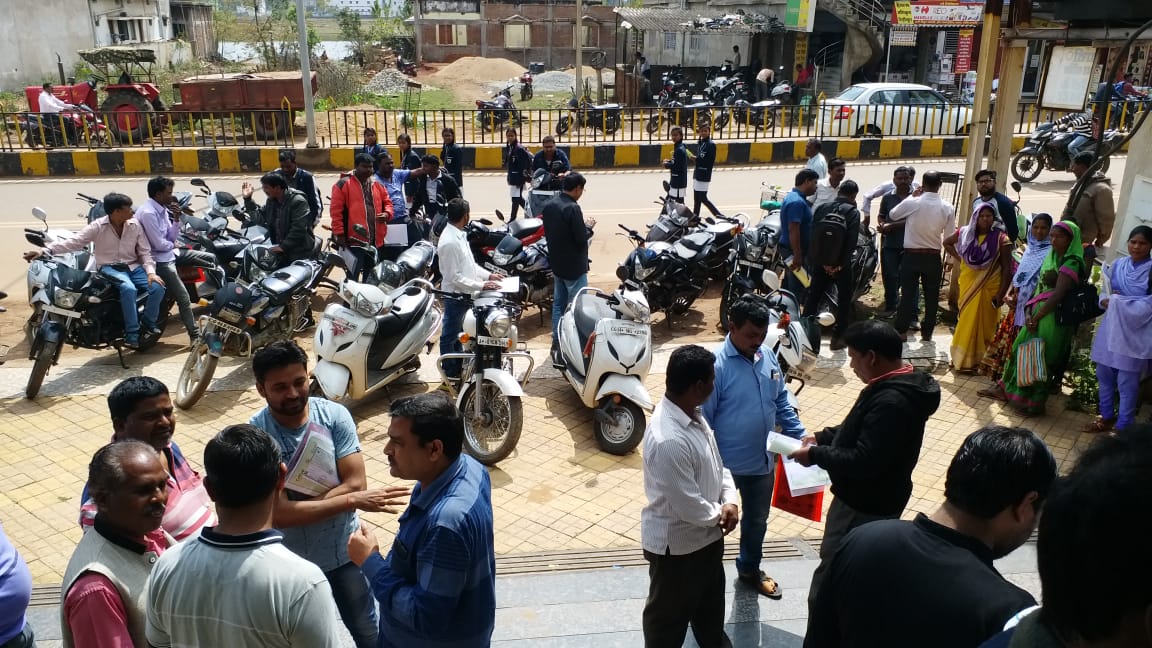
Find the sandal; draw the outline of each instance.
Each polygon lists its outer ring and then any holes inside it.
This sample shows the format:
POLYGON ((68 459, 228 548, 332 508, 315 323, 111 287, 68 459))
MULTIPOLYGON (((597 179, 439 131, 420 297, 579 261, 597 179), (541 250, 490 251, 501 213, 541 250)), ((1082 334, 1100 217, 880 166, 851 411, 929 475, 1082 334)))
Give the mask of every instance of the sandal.
POLYGON ((993 399, 999 401, 1006 402, 1008 399, 1002 388, 995 384, 987 388, 981 390, 977 392, 978 396, 993 399))
POLYGON ((782 589, 779 585, 773 578, 768 576, 762 571, 757 574, 739 574, 738 579, 742 582, 748 585, 762 595, 774 600, 780 600, 783 594, 782 589))
POLYGON ((1094 422, 1084 427, 1080 432, 1091 434, 1108 432, 1112 430, 1116 420, 1114 419, 1106 419, 1102 416, 1097 416, 1094 422))

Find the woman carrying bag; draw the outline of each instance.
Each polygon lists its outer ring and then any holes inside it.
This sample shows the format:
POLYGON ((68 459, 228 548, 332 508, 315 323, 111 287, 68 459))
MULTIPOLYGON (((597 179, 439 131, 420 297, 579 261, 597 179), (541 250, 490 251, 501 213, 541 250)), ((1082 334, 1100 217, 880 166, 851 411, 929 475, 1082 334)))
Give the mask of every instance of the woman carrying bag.
POLYGON ((1130 234, 1128 240, 1128 257, 1120 257, 1106 269, 1111 294, 1102 295, 1100 303, 1105 313, 1096 333, 1090 358, 1096 363, 1099 394, 1099 415, 1085 432, 1104 432, 1114 428, 1122 430, 1133 424, 1139 404, 1140 380, 1152 367, 1152 285, 1150 279, 1152 240, 1152 227, 1138 226, 1130 234), (1117 416, 1117 395, 1119 411, 1117 416))
POLYGON ((1015 341, 1026 319, 1026 306, 1039 281, 1040 270, 1051 248, 1051 242, 1049 236, 1053 221, 1052 217, 1045 213, 1039 213, 1032 216, 1031 222, 1028 226, 1027 246, 1016 268, 1007 300, 1011 310, 1001 318, 997 331, 981 363, 981 373, 996 380, 1000 378, 1015 341))
POLYGON ((1051 232, 1051 248, 1040 269, 1039 281, 1034 293, 1025 305, 1026 320, 1015 341, 1000 380, 990 388, 978 392, 980 396, 1006 401, 1027 416, 1043 414, 1051 383, 1059 380, 1069 355, 1077 324, 1063 324, 1058 322, 1056 312, 1061 302, 1086 279, 1087 271, 1079 227, 1075 223, 1063 221, 1053 225, 1051 232), (1021 368, 1021 360, 1037 359, 1039 363, 1027 362, 1021 368), (1044 380, 1034 379, 1042 373, 1044 380))
POLYGON ((959 373, 975 373, 996 333, 999 313, 1012 278, 1012 244, 998 219, 995 204, 978 200, 975 204, 971 221, 943 242, 946 251, 959 261, 959 316, 950 351, 952 368, 959 373))

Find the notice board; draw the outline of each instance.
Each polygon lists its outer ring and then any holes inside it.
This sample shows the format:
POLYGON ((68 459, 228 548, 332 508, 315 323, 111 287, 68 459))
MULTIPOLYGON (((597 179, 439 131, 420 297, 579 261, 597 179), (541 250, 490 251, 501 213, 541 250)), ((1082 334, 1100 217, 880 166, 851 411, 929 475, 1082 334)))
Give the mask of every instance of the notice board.
POLYGON ((1085 109, 1093 72, 1097 50, 1093 47, 1078 47, 1056 46, 1051 49, 1051 55, 1041 97, 1041 107, 1047 109, 1081 111, 1085 109))

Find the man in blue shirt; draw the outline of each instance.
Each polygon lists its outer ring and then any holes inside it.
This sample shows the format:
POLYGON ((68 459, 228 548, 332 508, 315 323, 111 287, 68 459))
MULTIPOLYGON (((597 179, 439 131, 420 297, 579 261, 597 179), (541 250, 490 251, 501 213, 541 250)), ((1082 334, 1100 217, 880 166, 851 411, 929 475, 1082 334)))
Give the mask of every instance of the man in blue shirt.
POLYGON ((482 465, 462 453, 464 429, 460 413, 445 394, 435 392, 406 397, 392 402, 386 452, 392 477, 417 481, 390 552, 382 558, 376 536, 363 526, 348 541, 348 553, 369 578, 381 612, 379 648, 485 648, 490 645, 495 615, 495 567, 490 477, 482 465))
POLYGON ((192 346, 199 340, 199 331, 192 308, 189 294, 176 268, 176 242, 180 233, 179 211, 172 212, 174 180, 163 176, 157 176, 149 180, 147 187, 149 198, 135 213, 135 217, 144 231, 156 266, 156 273, 161 279, 169 297, 178 305, 181 318, 192 346))
POLYGON ((360 527, 356 511, 391 512, 409 492, 406 488, 367 489, 367 480, 354 420, 344 406, 319 398, 310 398, 306 353, 292 340, 273 342, 255 353, 251 362, 258 392, 268 405, 250 419, 250 423, 264 430, 278 445, 289 470, 284 489, 276 500, 272 525, 283 533, 283 545, 322 569, 331 587, 337 609, 357 648, 377 648, 377 617, 368 582, 358 566, 349 559, 348 539, 360 527), (333 474, 340 482, 323 491, 328 485, 309 476, 333 474), (296 453, 302 443, 306 449, 296 453))
POLYGON ((729 310, 729 333, 723 345, 715 351, 715 386, 712 394, 702 407, 702 413, 713 429, 724 466, 730 471, 741 497, 740 548, 736 564, 739 579, 769 598, 778 599, 783 595, 780 586, 760 569, 762 550, 773 494, 775 456, 767 451, 768 434, 779 426, 783 434, 812 444, 814 437, 806 434, 796 412, 789 403, 783 373, 771 349, 764 344, 769 324, 770 310, 761 296, 749 295, 736 301, 729 310))
POLYGON ((378 161, 377 170, 372 179, 385 188, 393 205, 393 217, 390 223, 406 223, 408 219, 404 192, 405 186, 409 180, 425 176, 423 168, 410 169, 396 169, 391 154, 384 150, 378 161))
POLYGON ((781 205, 781 224, 780 249, 785 258, 792 257, 789 267, 792 272, 786 274, 785 287, 796 295, 802 304, 804 300, 804 286, 800 284, 793 274, 805 267, 804 256, 809 247, 813 216, 812 208, 807 199, 816 193, 819 178, 818 173, 810 169, 803 169, 796 176, 794 189, 787 194, 781 205))

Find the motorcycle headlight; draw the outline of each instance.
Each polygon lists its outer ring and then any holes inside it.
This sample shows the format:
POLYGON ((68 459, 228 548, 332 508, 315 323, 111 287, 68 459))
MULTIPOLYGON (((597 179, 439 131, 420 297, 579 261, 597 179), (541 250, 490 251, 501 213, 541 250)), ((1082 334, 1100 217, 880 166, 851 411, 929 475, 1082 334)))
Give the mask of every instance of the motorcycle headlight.
POLYGON ((353 296, 346 293, 346 297, 351 297, 349 304, 355 311, 367 317, 374 317, 383 310, 384 302, 374 302, 363 295, 359 294, 353 296))
POLYGON ((645 305, 629 299, 625 299, 627 307, 632 311, 634 319, 638 322, 646 324, 650 323, 651 312, 649 307, 645 305))
POLYGON ((762 257, 764 249, 763 246, 746 245, 744 251, 744 259, 751 261, 757 261, 762 257))
POLYGON ((62 308, 69 309, 74 307, 81 297, 81 293, 65 290, 61 288, 56 288, 54 292, 53 299, 54 304, 62 308))
POLYGON ((247 311, 247 316, 253 316, 265 309, 270 302, 270 298, 266 295, 260 295, 252 302, 247 311))
POLYGON ((512 255, 505 253, 503 253, 497 250, 493 252, 492 258, 494 264, 501 266, 506 266, 512 260, 512 255))
POLYGON ((259 265, 253 264, 250 270, 250 278, 252 283, 259 283, 268 276, 268 272, 263 269, 259 265))
POLYGON ((503 337, 507 335, 511 328, 512 322, 511 318, 504 310, 494 310, 488 314, 485 320, 485 327, 490 335, 494 337, 503 337))
POLYGON ((652 275, 655 270, 655 267, 645 267, 638 256, 634 262, 634 274, 637 279, 643 280, 652 275))

